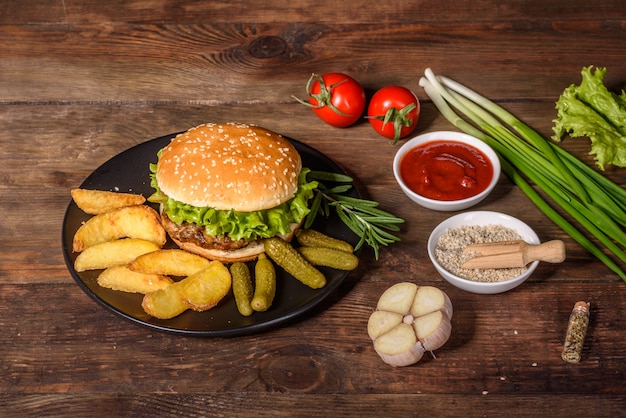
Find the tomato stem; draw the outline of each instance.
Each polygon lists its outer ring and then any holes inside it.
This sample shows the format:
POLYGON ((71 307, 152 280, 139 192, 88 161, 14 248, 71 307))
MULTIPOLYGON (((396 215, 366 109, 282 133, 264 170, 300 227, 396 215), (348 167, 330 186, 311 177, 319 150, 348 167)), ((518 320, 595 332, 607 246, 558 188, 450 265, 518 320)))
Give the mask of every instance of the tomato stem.
POLYGON ((383 121, 382 128, 383 131, 388 122, 393 122, 394 128, 394 135, 392 144, 396 144, 401 135, 401 131, 403 127, 409 127, 413 124, 413 120, 407 116, 417 106, 413 102, 399 110, 394 107, 388 108, 384 116, 365 116, 368 118, 383 121))
POLYGON ((302 104, 315 109, 319 109, 328 106, 333 111, 342 116, 349 117, 353 116, 340 111, 331 101, 332 95, 332 90, 336 87, 346 82, 348 80, 343 80, 327 86, 326 85, 322 76, 318 74, 313 73, 307 82, 306 89, 308 96, 316 100, 317 104, 315 105, 300 99, 295 96, 291 96, 302 104), (320 86, 320 92, 316 94, 311 93, 311 87, 316 80, 320 86))

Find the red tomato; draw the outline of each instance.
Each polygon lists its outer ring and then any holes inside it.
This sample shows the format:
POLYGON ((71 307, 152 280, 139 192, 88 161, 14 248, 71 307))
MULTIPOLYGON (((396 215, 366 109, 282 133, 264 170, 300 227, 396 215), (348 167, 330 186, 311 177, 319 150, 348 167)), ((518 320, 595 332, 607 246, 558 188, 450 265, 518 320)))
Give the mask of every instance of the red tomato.
MULTIPOLYGON (((362 115, 365 108, 366 100, 365 92, 362 86, 350 76, 340 73, 328 73, 321 76, 317 74, 312 75, 307 84, 307 91, 309 96, 309 100, 308 104, 316 115, 325 122, 332 126, 341 128, 349 126, 355 123, 362 115)), ((299 100, 302 103, 306 103, 299 100)))
POLYGON ((420 113, 420 102, 414 93, 408 89, 400 86, 386 86, 376 92, 371 99, 368 108, 367 117, 374 130, 386 138, 393 139, 394 144, 401 138, 405 137, 415 130, 418 122, 420 113))

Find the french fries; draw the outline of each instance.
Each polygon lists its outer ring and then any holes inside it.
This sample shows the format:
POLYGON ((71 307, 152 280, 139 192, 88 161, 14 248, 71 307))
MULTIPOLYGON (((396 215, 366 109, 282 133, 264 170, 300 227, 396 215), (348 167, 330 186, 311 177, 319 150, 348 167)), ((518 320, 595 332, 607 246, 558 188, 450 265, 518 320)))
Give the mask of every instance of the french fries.
POLYGON ((228 268, 218 261, 211 261, 209 267, 163 289, 148 293, 143 297, 142 306, 144 311, 155 318, 164 319, 171 319, 189 309, 197 311, 205 311, 217 305, 229 292, 231 285, 231 276, 228 268))
POLYGON ((143 254, 158 250, 161 248, 152 242, 141 239, 133 238, 125 238, 117 240, 100 243, 87 248, 76 257, 74 264, 74 269, 78 272, 89 270, 105 269, 113 266, 124 265, 129 263, 137 257, 143 254))
POLYGON ((127 193, 121 193, 99 190, 94 190, 77 188, 71 190, 71 195, 74 201, 79 208, 88 214, 96 215, 108 212, 122 207, 138 205, 144 204, 146 200, 142 195, 127 193))
POLYGON ((166 241, 166 233, 160 222, 158 213, 150 207, 145 205, 134 205, 120 208, 94 216, 83 224, 76 232, 73 241, 73 251, 80 252, 94 245, 127 237, 130 238, 137 238, 152 242, 160 247, 164 245, 166 241))
POLYGON ((133 271, 148 274, 155 274, 186 277, 206 269, 210 266, 210 261, 203 257, 178 249, 161 249, 161 250, 145 254, 138 257, 129 264, 128 268, 133 271))
POLYGON ((103 271, 98 277, 97 281, 100 286, 114 290, 132 293, 138 293, 145 294, 169 287, 174 281, 169 277, 164 275, 139 273, 131 270, 124 266, 112 266, 103 271))

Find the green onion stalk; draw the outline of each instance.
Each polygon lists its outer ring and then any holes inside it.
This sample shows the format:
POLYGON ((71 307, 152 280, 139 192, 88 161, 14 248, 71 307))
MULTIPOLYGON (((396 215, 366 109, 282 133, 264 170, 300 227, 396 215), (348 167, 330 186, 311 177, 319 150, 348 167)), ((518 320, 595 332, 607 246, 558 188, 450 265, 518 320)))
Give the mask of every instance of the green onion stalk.
POLYGON ((449 78, 434 75, 428 68, 419 83, 443 116, 451 123, 466 133, 482 140, 494 149, 499 156, 503 171, 529 198, 543 213, 572 238, 626 282, 626 273, 606 252, 587 237, 579 228, 583 229, 620 260, 626 263, 626 254, 620 246, 626 247, 626 235, 620 226, 626 226, 626 191, 561 148, 547 141, 538 133, 497 104, 449 78), (565 211, 577 223, 578 228, 555 210, 541 194, 537 192, 530 182, 534 183, 556 205, 565 211))
MULTIPOLYGON (((572 187, 572 174, 562 163, 550 147, 549 159, 539 150, 534 150, 525 142, 521 141, 509 130, 486 112, 467 99, 452 92, 453 96, 463 105, 467 106, 467 114, 473 114, 474 120, 481 121, 484 130, 498 141, 494 143, 488 138, 489 144, 543 190, 560 206, 571 204, 574 210, 570 214, 578 221, 582 222, 581 218, 585 218, 591 225, 590 231, 599 231, 593 234, 622 260, 626 263, 626 254, 613 244, 602 231, 609 231, 610 237, 626 248, 626 234, 616 223, 614 219, 620 220, 626 216, 619 207, 604 206, 604 210, 589 200, 589 196, 585 191, 584 196, 576 195, 577 186, 572 187), (613 214, 609 216, 605 210, 609 211, 613 214), (562 172, 567 169, 567 173, 562 172), (563 203, 564 198, 567 202, 563 203)), ((588 187, 593 187, 586 177, 574 180, 578 186, 584 184, 588 187)), ((605 195, 596 193, 593 199, 605 204, 605 195)))

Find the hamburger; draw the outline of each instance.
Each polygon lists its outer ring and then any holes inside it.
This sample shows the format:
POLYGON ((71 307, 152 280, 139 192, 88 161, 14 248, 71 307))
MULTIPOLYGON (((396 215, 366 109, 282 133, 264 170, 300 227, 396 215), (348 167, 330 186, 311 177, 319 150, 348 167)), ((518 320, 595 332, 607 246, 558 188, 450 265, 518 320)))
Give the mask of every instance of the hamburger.
POLYGON ((308 203, 313 196, 317 182, 307 182, 306 175, 310 170, 302 167, 301 157, 291 142, 277 133, 254 125, 229 123, 217 124, 210 123, 198 126, 176 136, 169 144, 159 151, 157 164, 151 164, 151 184, 155 191, 149 200, 160 204, 161 221, 169 236, 180 248, 213 260, 229 262, 254 260, 264 250, 263 239, 278 236, 289 241, 310 210, 308 203))

